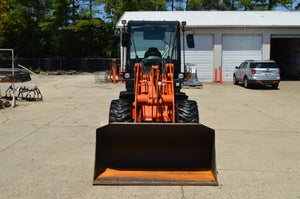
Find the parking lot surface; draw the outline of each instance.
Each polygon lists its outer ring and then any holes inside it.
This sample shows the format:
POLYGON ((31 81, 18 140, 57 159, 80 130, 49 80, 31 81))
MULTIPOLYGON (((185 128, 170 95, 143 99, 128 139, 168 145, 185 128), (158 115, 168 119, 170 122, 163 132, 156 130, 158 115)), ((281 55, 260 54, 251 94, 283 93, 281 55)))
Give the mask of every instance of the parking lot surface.
MULTIPOLYGON (((117 99, 120 91, 125 89, 123 84, 95 83, 93 74, 69 76, 34 76, 32 81, 16 85, 38 86, 44 97, 44 102, 27 102, 17 101, 18 106, 13 108, 0 109, 0 198, 6 199, 11 198, 128 198, 176 198, 180 199, 201 198, 300 198, 299 182, 300 178, 300 81, 282 81, 277 90, 263 88, 247 89, 228 82, 222 84, 204 83, 203 89, 182 89, 190 98, 197 101, 201 123, 216 130, 216 156, 219 186, 92 186, 95 149, 95 129, 108 123, 108 114, 111 99, 117 99)), ((3 96, 9 84, 2 83, 0 86, 3 96)))

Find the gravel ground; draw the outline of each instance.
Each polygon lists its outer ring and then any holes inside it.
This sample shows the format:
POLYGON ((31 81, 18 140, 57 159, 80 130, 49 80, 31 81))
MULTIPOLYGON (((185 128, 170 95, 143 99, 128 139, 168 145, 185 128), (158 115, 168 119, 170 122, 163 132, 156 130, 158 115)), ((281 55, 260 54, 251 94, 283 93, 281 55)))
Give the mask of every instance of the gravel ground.
MULTIPOLYGON (((95 83, 93 74, 69 76, 32 76, 33 80, 16 86, 25 85, 31 87, 37 85, 44 97, 44 102, 27 102, 17 101, 18 106, 13 108, 0 109, 0 198, 115 198, 178 198, 182 199, 197 198, 300 198, 299 182, 300 178, 300 81, 283 81, 276 90, 262 88, 248 89, 226 82, 222 84, 204 83, 204 89, 183 89, 190 97, 198 102, 201 123, 216 130, 216 152, 219 186, 215 187, 205 186, 92 186, 94 164, 95 144, 95 129, 108 123, 108 110, 111 100, 118 98, 119 91, 124 90, 124 84, 95 83)), ((9 84, 3 82, 0 86, 3 95, 9 84)))

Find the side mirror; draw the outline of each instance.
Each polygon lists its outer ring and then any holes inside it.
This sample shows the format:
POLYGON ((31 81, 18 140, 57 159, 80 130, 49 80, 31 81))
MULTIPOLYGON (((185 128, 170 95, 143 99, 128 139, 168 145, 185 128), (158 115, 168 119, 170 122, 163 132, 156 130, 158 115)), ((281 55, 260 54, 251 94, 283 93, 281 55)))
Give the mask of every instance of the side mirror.
POLYGON ((194 48, 195 47, 194 40, 194 35, 193 34, 189 34, 186 36, 187 42, 188 49, 189 48, 194 48))
POLYGON ((237 66, 234 68, 239 69, 239 67, 237 66))
POLYGON ((123 31, 121 37, 122 43, 122 47, 127 47, 129 43, 129 38, 130 38, 128 33, 124 32, 123 31))

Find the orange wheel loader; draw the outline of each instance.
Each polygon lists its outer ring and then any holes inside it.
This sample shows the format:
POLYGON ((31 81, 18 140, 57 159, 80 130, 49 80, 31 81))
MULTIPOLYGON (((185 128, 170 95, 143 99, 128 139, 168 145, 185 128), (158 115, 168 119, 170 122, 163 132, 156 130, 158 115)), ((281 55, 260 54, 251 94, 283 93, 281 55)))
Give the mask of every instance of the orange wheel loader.
POLYGON ((128 21, 122 21, 123 27, 121 36, 125 69, 122 73, 122 81, 126 81, 126 91, 120 92, 119 99, 111 101, 109 113, 109 124, 96 130, 96 147, 94 177, 93 184, 98 185, 218 185, 216 173, 215 146, 215 137, 214 130, 199 123, 199 117, 197 103, 193 100, 189 100, 187 95, 180 91, 183 81, 188 77, 187 73, 181 71, 181 53, 180 40, 182 31, 184 36, 184 26, 177 21, 128 21))

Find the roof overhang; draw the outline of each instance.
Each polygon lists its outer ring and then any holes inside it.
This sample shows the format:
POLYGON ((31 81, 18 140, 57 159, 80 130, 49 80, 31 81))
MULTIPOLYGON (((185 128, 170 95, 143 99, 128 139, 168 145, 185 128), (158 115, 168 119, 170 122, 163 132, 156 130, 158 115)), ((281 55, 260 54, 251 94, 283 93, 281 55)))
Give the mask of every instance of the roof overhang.
POLYGON ((129 20, 142 21, 186 21, 187 23, 186 28, 217 28, 226 27, 230 28, 239 27, 260 27, 264 28, 283 27, 300 28, 300 12, 284 11, 138 11, 136 12, 125 12, 116 25, 117 28, 122 28, 123 26, 121 22, 122 20, 131 21, 129 20))

